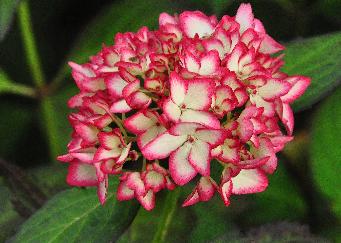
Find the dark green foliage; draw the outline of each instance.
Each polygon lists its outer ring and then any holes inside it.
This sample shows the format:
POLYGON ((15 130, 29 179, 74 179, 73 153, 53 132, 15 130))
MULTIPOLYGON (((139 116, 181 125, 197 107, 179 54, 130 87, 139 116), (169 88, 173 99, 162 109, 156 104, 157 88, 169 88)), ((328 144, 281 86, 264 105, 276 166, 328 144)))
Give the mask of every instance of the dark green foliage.
MULTIPOLYGON (((60 193, 54 197, 42 208, 38 211, 28 220, 22 225, 18 233, 13 240, 13 242, 106 242, 117 239, 131 223, 135 216, 139 207, 136 202, 118 202, 115 197, 114 190, 110 190, 105 207, 99 203, 95 189, 83 189, 75 188, 60 193)), ((111 185, 116 188, 118 179, 111 185)))
MULTIPOLYGON (((181 204, 194 187, 194 183, 169 193, 162 192, 157 195, 156 207, 151 213, 139 207, 136 201, 126 202, 117 202, 114 193, 117 182, 116 178, 109 191, 109 199, 104 207, 100 206, 95 189, 71 189, 57 193, 68 188, 65 182, 66 166, 55 163, 56 156, 65 153, 71 132, 67 117, 69 110, 65 102, 78 91, 69 76, 70 70, 67 64, 69 60, 81 63, 87 62, 88 57, 97 53, 103 43, 109 45, 113 43, 113 36, 118 32, 135 31, 143 25, 155 30, 160 12, 172 13, 198 9, 208 14, 234 14, 241 1, 214 0, 210 1, 153 0, 149 1, 99 0, 94 3, 78 0, 27 1, 32 12, 33 28, 31 32, 35 35, 44 73, 47 78, 40 89, 34 87, 25 58, 24 48, 15 16, 18 0, 0 0, 0 159, 6 159, 9 164, 20 165, 27 177, 48 201, 38 212, 33 212, 41 205, 32 203, 31 196, 20 183, 13 184, 13 175, 6 175, 1 170, 0 185, 0 243, 9 238, 15 242, 108 242, 112 241, 125 242, 326 242, 323 237, 341 241, 340 231, 341 209, 340 181, 338 177, 341 171, 340 139, 341 135, 341 91, 339 86, 341 79, 341 34, 340 1, 302 0, 251 1, 257 18, 264 20, 264 24, 270 35, 286 44, 284 72, 312 77, 312 83, 305 94, 293 104, 294 112, 305 110, 304 114, 314 114, 310 131, 310 119, 300 119, 295 134, 305 134, 293 148, 286 150, 277 171, 269 177, 270 182, 267 190, 261 194, 235 196, 227 209, 218 196, 209 202, 182 209, 181 204), (29 219, 21 225, 31 215, 29 219)), ((218 179, 221 172, 212 168, 214 178, 218 179)))
POLYGON ((0 40, 1 42, 4 38, 12 23, 13 17, 15 13, 16 8, 19 2, 19 0, 1 0, 0 3, 0 40))
POLYGON ((283 71, 291 75, 295 75, 296 74, 309 76, 312 80, 310 86, 301 98, 294 102, 293 107, 295 111, 309 108, 315 103, 326 96, 328 92, 329 92, 339 85, 341 80, 341 33, 337 33, 333 34, 329 34, 324 36, 293 42, 286 47, 285 55, 284 59, 286 63, 283 69, 283 71))

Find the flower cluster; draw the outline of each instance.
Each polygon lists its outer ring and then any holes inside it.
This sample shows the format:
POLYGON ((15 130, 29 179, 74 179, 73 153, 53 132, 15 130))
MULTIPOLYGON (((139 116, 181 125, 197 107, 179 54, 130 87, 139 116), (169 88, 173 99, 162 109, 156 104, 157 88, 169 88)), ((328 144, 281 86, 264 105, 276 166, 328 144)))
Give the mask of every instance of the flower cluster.
POLYGON ((257 193, 265 190, 268 184, 267 175, 275 171, 277 164, 277 154, 292 137, 294 122, 290 103, 302 95, 310 82, 309 78, 301 76, 289 76, 279 70, 283 64, 282 55, 273 55, 285 48, 267 34, 260 20, 254 18, 250 4, 241 4, 235 17, 223 16, 219 22, 215 16, 208 16, 198 11, 186 11, 175 17, 162 12, 159 19, 159 30, 151 31, 145 26, 136 33, 117 33, 112 46, 106 46, 86 64, 81 65, 71 62, 72 75, 81 92, 70 99, 68 105, 78 111, 68 116, 74 131, 66 154, 57 158, 70 164, 67 181, 72 186, 97 186, 100 203, 105 203, 109 175, 119 176, 120 183, 117 189, 117 200, 137 199, 145 209, 150 210, 155 206, 155 194, 164 189, 172 190, 177 186, 182 186, 197 178, 197 184, 182 206, 186 206, 209 200, 217 192, 228 206, 231 194, 257 193), (220 178, 214 178, 210 170, 212 162, 218 164, 220 178))

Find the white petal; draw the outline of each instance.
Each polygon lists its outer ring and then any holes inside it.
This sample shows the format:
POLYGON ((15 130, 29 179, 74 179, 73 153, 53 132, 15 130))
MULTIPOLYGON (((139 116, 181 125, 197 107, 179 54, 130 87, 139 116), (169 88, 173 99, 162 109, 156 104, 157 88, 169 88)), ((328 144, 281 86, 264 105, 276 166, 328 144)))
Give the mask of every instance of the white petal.
POLYGON ((201 124, 209 127, 216 128, 220 128, 220 122, 213 114, 203 111, 188 110, 190 109, 183 111, 182 116, 181 114, 180 120, 183 122, 193 122, 201 124))
POLYGON ((232 193, 237 194, 247 194, 252 193, 261 192, 265 190, 268 184, 268 181, 266 175, 262 172, 260 170, 256 169, 244 170, 243 168, 237 176, 232 178, 232 179, 233 186, 232 193))
POLYGON ((149 160, 155 159, 159 159, 168 157, 171 152, 175 150, 179 147, 186 141, 187 137, 188 136, 175 136, 171 135, 167 132, 165 132, 146 145, 142 150, 143 155, 149 160))
POLYGON ((196 171, 189 162, 188 159, 190 153, 191 147, 190 143, 185 143, 185 144, 172 153, 169 160, 169 166, 170 174, 175 183, 179 185, 183 185, 187 183, 192 179, 194 178, 197 173, 196 171))
POLYGON ((197 172, 204 176, 209 176, 210 174, 210 146, 206 143, 199 140, 197 140, 192 144, 192 148, 189 157, 189 161, 190 163, 197 172))

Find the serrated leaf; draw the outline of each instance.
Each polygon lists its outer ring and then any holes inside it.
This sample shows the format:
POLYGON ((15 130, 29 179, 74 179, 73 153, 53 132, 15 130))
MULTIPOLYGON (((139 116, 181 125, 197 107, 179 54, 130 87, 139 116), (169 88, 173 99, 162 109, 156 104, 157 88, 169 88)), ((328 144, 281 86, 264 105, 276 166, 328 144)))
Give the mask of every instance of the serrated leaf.
POLYGON ((293 103, 293 108, 296 112, 310 107, 325 96, 329 92, 339 85, 341 80, 341 34, 339 31, 338 33, 330 34, 298 41, 287 44, 285 52, 285 64, 283 68, 283 71, 291 75, 297 74, 311 77, 312 81, 311 84, 306 91, 303 96, 293 103))
POLYGON ((15 12, 17 6, 19 2, 19 0, 1 0, 0 3, 0 41, 2 41, 4 39, 5 35, 9 29, 15 12))
MULTIPOLYGON (((96 189, 83 189, 75 188, 60 193, 51 199, 43 208, 39 210, 29 219, 23 224, 20 230, 13 240, 13 242, 104 242, 115 241, 131 223, 135 216, 139 207, 137 203, 133 202, 118 202, 115 197, 115 193, 113 189, 109 190, 108 199, 105 206, 101 206, 97 198, 96 189)), ((118 181, 116 178, 113 186, 117 187, 118 181)))
POLYGON ((312 170, 314 179, 320 191, 330 199, 331 206, 336 215, 341 219, 341 183, 340 179, 341 165, 341 151, 340 147, 341 129, 341 108, 340 104, 341 98, 341 88, 338 88, 335 92, 322 103, 314 117, 312 125, 312 135, 310 152, 310 156, 312 164, 312 170))

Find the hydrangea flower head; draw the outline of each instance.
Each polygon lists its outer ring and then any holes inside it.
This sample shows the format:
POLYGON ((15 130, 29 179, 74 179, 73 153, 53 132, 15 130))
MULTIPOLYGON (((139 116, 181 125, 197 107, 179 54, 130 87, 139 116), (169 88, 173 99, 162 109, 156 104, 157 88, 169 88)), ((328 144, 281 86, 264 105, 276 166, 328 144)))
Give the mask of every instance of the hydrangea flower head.
POLYGON ((97 186, 100 203, 105 203, 109 177, 119 177, 120 182, 117 191, 117 200, 137 199, 146 210, 154 209, 157 192, 164 190, 172 190, 178 186, 184 186, 194 180, 198 182, 182 206, 187 206, 211 199, 215 193, 219 194, 226 206, 230 204, 231 195, 263 192, 268 186, 267 174, 273 173, 277 166, 276 154, 292 139, 294 120, 290 104, 303 94, 310 82, 309 78, 302 76, 289 76, 279 70, 283 64, 282 55, 277 54, 285 48, 267 34, 261 21, 254 17, 250 4, 241 4, 235 17, 223 16, 219 22, 215 16, 207 16, 199 11, 187 11, 175 16, 164 13, 160 14, 158 30, 152 31, 143 26, 137 33, 116 33, 113 46, 106 46, 86 64, 69 63, 72 69, 72 76, 81 92, 70 99, 69 106, 77 110, 68 117, 73 128, 72 139, 68 146, 68 153, 57 158, 69 164, 67 182, 73 186, 97 186), (212 163, 218 163, 220 178, 214 178, 211 173, 212 163))

